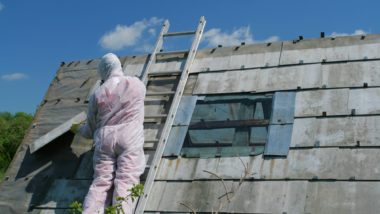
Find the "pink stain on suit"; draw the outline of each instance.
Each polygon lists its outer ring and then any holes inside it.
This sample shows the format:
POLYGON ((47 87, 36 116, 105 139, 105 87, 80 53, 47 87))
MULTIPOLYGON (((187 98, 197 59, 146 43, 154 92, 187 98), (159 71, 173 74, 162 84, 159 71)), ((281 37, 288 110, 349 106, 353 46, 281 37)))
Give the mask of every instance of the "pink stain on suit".
MULTIPOLYGON (((113 203, 116 203, 116 197, 125 197, 129 194, 128 190, 135 184, 139 182, 140 175, 144 172, 145 166, 145 160, 143 148, 144 138, 143 130, 144 110, 145 86, 138 78, 134 77, 125 76, 122 70, 121 64, 116 55, 110 53, 103 56, 99 64, 98 71, 101 77, 104 82, 92 95, 89 102, 88 110, 87 123, 80 128, 80 133, 85 137, 94 139, 95 149, 93 160, 94 168, 94 178, 84 202, 84 209, 83 213, 104 213, 105 206, 107 205, 107 198, 110 194, 112 185, 114 185, 113 197, 113 203)), ((124 212, 128 214, 133 212, 135 204, 130 200, 122 204, 124 212)))

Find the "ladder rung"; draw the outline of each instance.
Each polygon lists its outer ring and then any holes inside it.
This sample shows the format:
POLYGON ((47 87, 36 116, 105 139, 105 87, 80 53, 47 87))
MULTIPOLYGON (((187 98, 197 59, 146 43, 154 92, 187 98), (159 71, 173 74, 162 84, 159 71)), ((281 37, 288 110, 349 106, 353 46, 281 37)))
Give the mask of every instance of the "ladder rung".
POLYGON ((173 75, 177 76, 181 74, 182 72, 182 70, 176 70, 174 71, 165 71, 159 72, 149 73, 148 76, 164 76, 173 75))
POLYGON ((155 143, 159 141, 158 139, 153 139, 155 140, 145 140, 144 143, 155 143))
POLYGON ((147 96, 144 101, 145 102, 156 102, 160 101, 163 102, 167 102, 169 101, 169 97, 165 96, 166 97, 151 97, 147 98, 147 96))
POLYGON ((163 37, 178 36, 188 35, 192 35, 196 33, 195 31, 186 31, 184 32, 172 32, 164 34, 163 37))
POLYGON ((147 141, 145 141, 143 146, 144 150, 155 150, 157 145, 156 145, 158 141, 158 139, 156 142, 152 141, 153 142, 147 141))
POLYGON ((189 50, 177 50, 179 51, 174 51, 160 52, 156 53, 156 55, 160 55, 162 56, 167 55, 171 55, 184 54, 188 54, 189 52, 189 50))
POLYGON ((166 118, 167 116, 167 114, 159 114, 155 115, 145 115, 145 118, 166 118))
POLYGON ((146 93, 146 96, 161 96, 172 95, 176 93, 174 91, 170 91, 168 92, 150 92, 146 93))

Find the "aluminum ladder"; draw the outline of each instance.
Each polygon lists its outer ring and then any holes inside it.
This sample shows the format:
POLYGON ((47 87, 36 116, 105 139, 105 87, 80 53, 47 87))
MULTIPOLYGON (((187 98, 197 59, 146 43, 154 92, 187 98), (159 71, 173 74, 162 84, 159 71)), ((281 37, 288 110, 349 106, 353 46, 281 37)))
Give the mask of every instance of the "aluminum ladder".
MULTIPOLYGON (((168 20, 165 21, 163 25, 153 51, 149 59, 145 70, 141 76, 141 80, 147 85, 149 76, 152 75, 151 68, 156 61, 157 54, 172 54, 183 53, 187 54, 183 68, 179 71, 173 71, 173 73, 179 73, 180 77, 178 84, 173 97, 169 111, 167 115, 162 115, 162 117, 167 117, 158 142, 156 151, 155 152, 145 181, 144 190, 144 194, 140 198, 137 204, 135 211, 136 214, 143 213, 155 180, 156 175, 166 144, 181 98, 189 75, 189 71, 194 60, 206 23, 204 16, 202 16, 199 21, 196 31, 182 32, 168 32, 169 26, 170 25, 168 20), (164 37, 183 36, 186 35, 194 35, 191 47, 188 51, 182 51, 160 52, 163 46, 163 41, 164 37)), ((151 94, 147 93, 147 97, 157 95, 157 93, 151 94)), ((166 74, 171 74, 167 72, 166 74)))

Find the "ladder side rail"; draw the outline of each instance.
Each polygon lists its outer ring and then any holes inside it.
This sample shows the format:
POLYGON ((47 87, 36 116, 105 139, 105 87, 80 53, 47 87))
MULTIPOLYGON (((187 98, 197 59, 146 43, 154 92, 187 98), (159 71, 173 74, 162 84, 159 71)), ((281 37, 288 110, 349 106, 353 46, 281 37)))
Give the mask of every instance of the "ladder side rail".
POLYGON ((168 20, 165 20, 160 33, 156 42, 155 47, 152 52, 150 56, 149 60, 145 69, 141 76, 141 79, 144 84, 147 85, 147 80, 148 74, 152 65, 156 60, 156 53, 162 48, 163 42, 163 35, 166 34, 167 34, 170 24, 168 20))
POLYGON ((155 153, 152 162, 152 164, 145 182, 144 189, 144 194, 138 202, 135 213, 139 214, 144 212, 148 197, 153 186, 154 180, 156 176, 159 164, 161 160, 165 147, 172 125, 174 121, 175 115, 187 81, 189 74, 189 69, 190 69, 194 59, 202 36, 206 21, 203 15, 200 19, 192 45, 187 59, 175 94, 169 111, 168 117, 166 121, 155 153))

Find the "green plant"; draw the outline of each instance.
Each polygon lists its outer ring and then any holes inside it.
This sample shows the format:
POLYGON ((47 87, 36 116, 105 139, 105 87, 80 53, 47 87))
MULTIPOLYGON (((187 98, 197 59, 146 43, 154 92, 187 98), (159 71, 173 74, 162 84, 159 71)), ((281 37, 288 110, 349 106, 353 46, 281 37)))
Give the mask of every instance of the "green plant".
POLYGON ((79 201, 75 201, 71 203, 69 207, 70 207, 70 209, 69 213, 72 214, 79 214, 83 212, 82 203, 78 202, 79 201))
POLYGON ((143 194, 144 186, 144 185, 140 183, 141 184, 138 184, 134 185, 131 189, 127 190, 131 192, 130 196, 133 203, 138 197, 139 197, 143 194))
POLYGON ((19 146, 24 136, 26 131, 30 124, 33 118, 33 116, 29 114, 23 112, 19 112, 14 114, 7 112, 0 112, 0 181, 3 176, 19 146))
POLYGON ((144 186, 143 184, 136 184, 130 189, 127 190, 131 193, 125 197, 117 197, 116 199, 117 203, 114 205, 107 207, 105 211, 105 214, 125 214, 125 213, 122 208, 122 203, 127 201, 130 198, 132 201, 133 202, 136 200, 143 194, 144 186))

